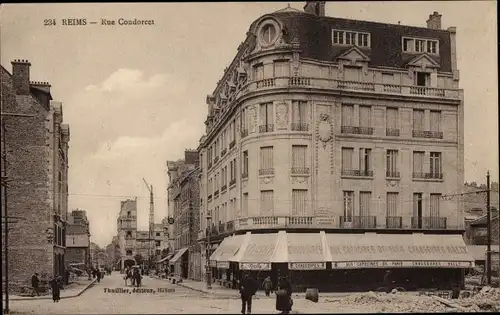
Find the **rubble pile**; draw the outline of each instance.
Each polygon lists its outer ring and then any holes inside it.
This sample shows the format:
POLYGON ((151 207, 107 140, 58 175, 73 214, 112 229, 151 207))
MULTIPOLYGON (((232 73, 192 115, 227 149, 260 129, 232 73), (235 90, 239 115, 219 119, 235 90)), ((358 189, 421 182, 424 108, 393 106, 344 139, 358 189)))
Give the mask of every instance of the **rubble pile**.
POLYGON ((491 311, 496 312, 500 311, 500 289, 486 286, 481 289, 477 294, 470 297, 457 300, 457 304, 462 307, 467 308, 472 310, 483 311, 491 311))

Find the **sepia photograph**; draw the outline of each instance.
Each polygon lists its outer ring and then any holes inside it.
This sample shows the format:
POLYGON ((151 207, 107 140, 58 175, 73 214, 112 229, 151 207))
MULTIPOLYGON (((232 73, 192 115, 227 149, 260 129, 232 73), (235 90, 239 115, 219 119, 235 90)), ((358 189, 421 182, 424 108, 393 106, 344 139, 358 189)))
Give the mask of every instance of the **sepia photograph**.
POLYGON ((27 3, 3 1, 0 6, 1 202, 2 314, 259 314, 500 312, 500 259, 497 1, 363 1, 76 3, 27 3))

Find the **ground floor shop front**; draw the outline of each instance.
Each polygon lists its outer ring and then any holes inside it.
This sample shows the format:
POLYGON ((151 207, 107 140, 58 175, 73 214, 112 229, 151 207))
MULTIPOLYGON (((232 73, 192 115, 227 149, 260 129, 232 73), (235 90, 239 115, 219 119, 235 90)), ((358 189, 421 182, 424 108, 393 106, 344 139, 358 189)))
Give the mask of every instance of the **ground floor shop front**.
POLYGON ((406 290, 431 289, 450 290, 457 287, 464 287, 464 271, 474 266, 474 261, 460 235, 441 235, 407 234, 397 235, 368 233, 364 234, 329 234, 324 232, 314 233, 289 233, 282 231, 276 233, 259 234, 251 233, 230 236, 224 239, 210 256, 209 267, 214 281, 228 287, 237 288, 237 283, 243 273, 250 273, 260 284, 268 275, 275 285, 280 276, 287 276, 295 291, 302 292, 309 288, 316 288, 323 292, 383 290, 400 287, 406 290))

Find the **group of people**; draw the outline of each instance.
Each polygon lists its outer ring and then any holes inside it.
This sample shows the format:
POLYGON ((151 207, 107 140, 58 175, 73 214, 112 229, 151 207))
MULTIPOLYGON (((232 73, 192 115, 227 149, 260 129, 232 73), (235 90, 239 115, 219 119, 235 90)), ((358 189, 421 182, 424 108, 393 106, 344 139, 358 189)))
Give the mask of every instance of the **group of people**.
MULTIPOLYGON (((54 303, 59 302, 61 289, 63 288, 64 281, 63 277, 59 276, 60 275, 55 275, 49 282, 49 284, 52 290, 52 298, 54 303)), ((36 295, 40 296, 39 292, 40 290, 40 283, 41 281, 38 273, 35 272, 32 277, 31 280, 32 292, 32 296, 36 295)))
MULTIPOLYGON (((278 284, 275 289, 276 297, 276 310, 280 311, 284 314, 289 314, 292 308, 293 303, 292 294, 292 286, 286 277, 279 277, 278 284)), ((246 272, 239 283, 239 290, 241 297, 242 306, 241 313, 244 314, 251 314, 252 302, 252 298, 256 293, 259 288, 259 286, 255 280, 246 272)), ((274 289, 270 276, 268 277, 262 283, 266 296, 270 296, 274 289)))
POLYGON ((140 272, 138 268, 131 268, 127 267, 124 272, 125 274, 124 278, 125 282, 125 286, 127 286, 127 280, 130 279, 132 286, 136 286, 137 287, 141 286, 142 278, 141 272, 140 272))

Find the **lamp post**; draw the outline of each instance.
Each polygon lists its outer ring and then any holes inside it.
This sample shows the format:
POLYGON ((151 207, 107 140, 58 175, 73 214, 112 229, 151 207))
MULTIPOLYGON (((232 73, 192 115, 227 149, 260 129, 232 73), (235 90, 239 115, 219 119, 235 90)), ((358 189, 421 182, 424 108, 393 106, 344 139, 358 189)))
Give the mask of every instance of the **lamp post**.
POLYGON ((211 215, 206 215, 208 229, 207 230, 207 240, 206 259, 206 269, 207 285, 207 289, 212 289, 211 282, 212 278, 211 277, 210 258, 210 246, 211 226, 211 215))

